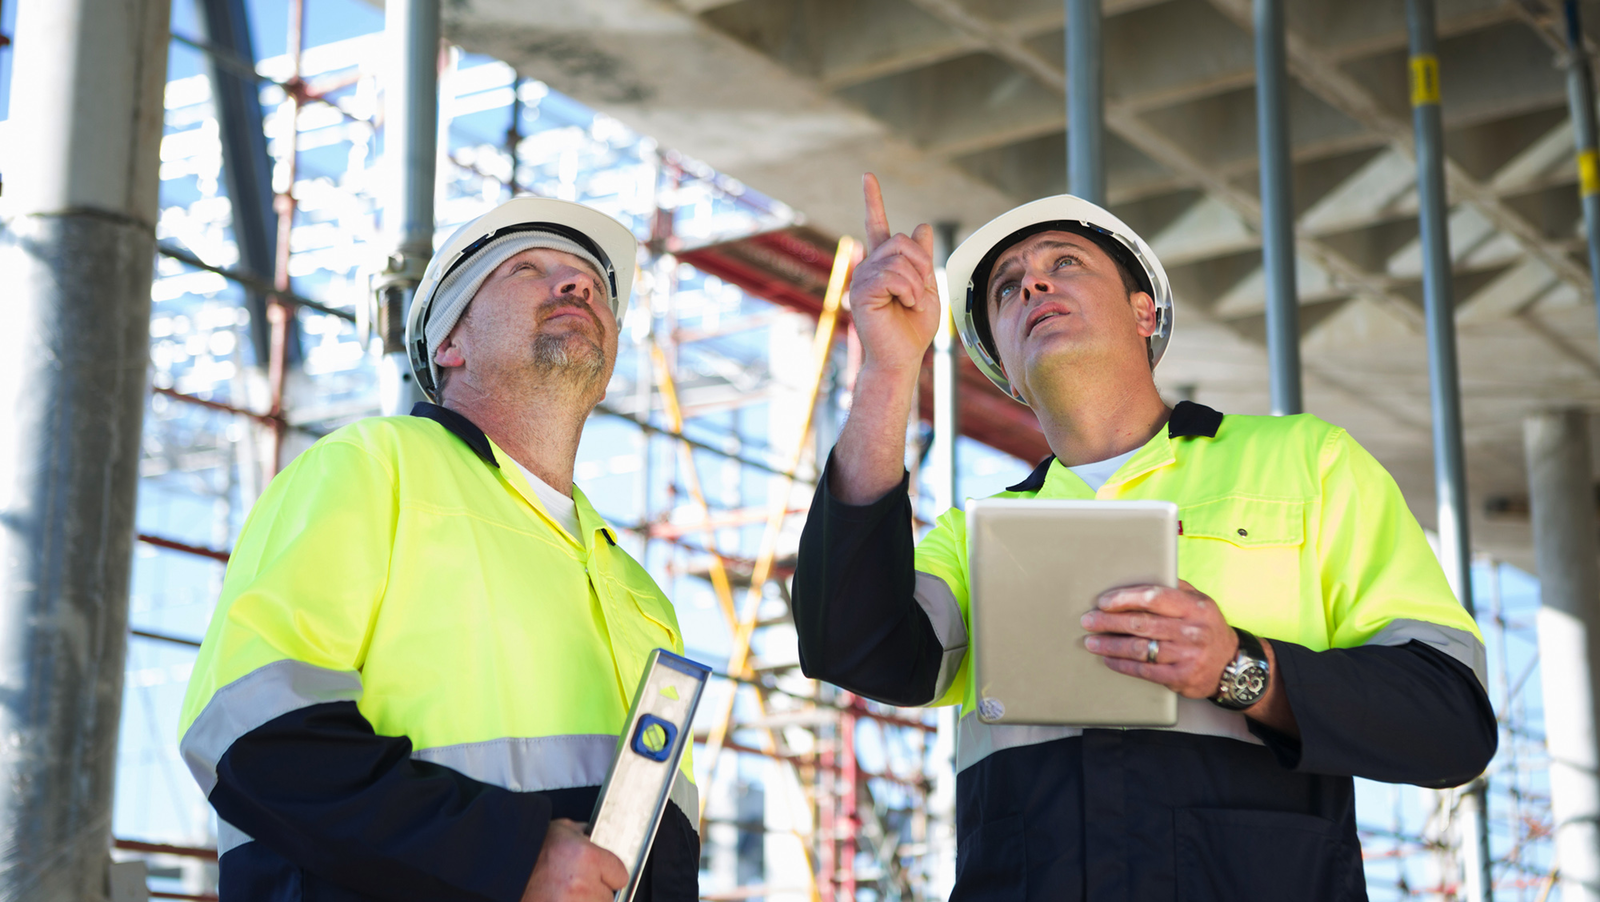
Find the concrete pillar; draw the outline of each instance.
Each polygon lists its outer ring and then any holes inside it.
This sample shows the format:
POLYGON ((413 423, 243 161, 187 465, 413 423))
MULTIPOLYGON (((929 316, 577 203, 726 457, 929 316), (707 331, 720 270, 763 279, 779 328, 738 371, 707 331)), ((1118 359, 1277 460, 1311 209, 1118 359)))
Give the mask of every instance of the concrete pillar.
POLYGON ((105 900, 110 894, 109 849, 113 782, 123 677, 136 486, 148 361, 148 335, 170 0, 22 0, 16 25, 12 130, 19 157, 8 175, 0 249, 10 353, 0 356, 0 547, 0 849, 0 898, 46 902, 105 900))
POLYGON ((1586 414, 1575 409, 1536 415, 1524 421, 1535 550, 1542 597, 1537 623, 1547 745, 1550 758, 1549 777, 1563 902, 1595 902, 1600 899, 1600 780, 1597 776, 1596 723, 1596 653, 1600 648, 1600 550, 1586 414))

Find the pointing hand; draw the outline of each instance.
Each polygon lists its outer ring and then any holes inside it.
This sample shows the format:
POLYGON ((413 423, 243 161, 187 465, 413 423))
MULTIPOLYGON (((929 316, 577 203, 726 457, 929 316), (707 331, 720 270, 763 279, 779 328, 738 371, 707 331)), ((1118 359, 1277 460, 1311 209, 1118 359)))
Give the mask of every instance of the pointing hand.
POLYGON ((933 228, 925 223, 916 226, 911 235, 891 234, 878 180, 871 172, 863 176, 866 211, 866 256, 855 268, 850 288, 851 314, 863 348, 863 369, 903 370, 920 368, 922 359, 938 328, 941 312, 933 258, 933 228))

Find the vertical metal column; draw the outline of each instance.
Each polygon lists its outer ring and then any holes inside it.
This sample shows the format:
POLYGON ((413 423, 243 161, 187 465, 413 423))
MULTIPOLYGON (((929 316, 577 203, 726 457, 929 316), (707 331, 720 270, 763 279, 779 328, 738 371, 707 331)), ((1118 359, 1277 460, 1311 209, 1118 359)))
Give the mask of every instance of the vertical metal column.
POLYGON ((394 233, 396 243, 381 277, 375 281, 378 310, 376 320, 384 345, 380 376, 380 399, 384 415, 403 415, 423 396, 414 381, 403 341, 405 317, 415 291, 433 251, 434 205, 438 128, 438 62, 440 38, 440 0, 389 0, 385 8, 386 38, 395 69, 387 95, 386 153, 395 161, 396 193, 386 216, 386 227, 394 233))
POLYGON ((169 0, 26 0, 19 9, 14 72, 23 89, 12 93, 18 155, 8 192, 13 214, 0 233, 0 258, 12 346, 25 352, 6 354, 0 364, 0 557, 0 846, 0 899, 40 902, 83 902, 108 898, 113 780, 122 694, 137 479, 148 360, 149 322, 168 40, 169 0))
MULTIPOLYGON (((254 74, 255 58, 245 0, 198 0, 200 32, 214 49, 205 56, 217 112, 224 160, 223 173, 232 212, 232 225, 243 269, 265 282, 274 277, 278 220, 273 211, 272 173, 259 98, 259 83, 254 74)), ((269 354, 269 335, 266 294, 250 290, 247 303, 255 365, 266 366, 269 354)))
POLYGON ((1534 544, 1541 599, 1537 622, 1552 811, 1563 902, 1595 902, 1600 899, 1600 797, 1596 727, 1598 698, 1596 655, 1600 648, 1600 574, 1594 489, 1587 416, 1577 409, 1532 416, 1524 424, 1534 544))
MULTIPOLYGON (((279 112, 283 133, 280 137, 278 166, 273 179, 281 184, 281 191, 273 198, 277 221, 273 285, 282 294, 292 293, 291 263, 293 230, 298 208, 295 185, 298 180, 298 134, 299 114, 308 96, 306 85, 301 77, 302 69, 305 0, 289 0, 286 42, 292 71, 285 85, 285 100, 279 112)), ((289 364, 297 357, 289 352, 295 342, 295 309, 283 301, 281 294, 270 299, 266 310, 270 327, 267 378, 272 435, 263 475, 263 485, 282 469, 287 424, 285 409, 289 364)))
POLYGON ((1266 316, 1271 411, 1276 417, 1303 412, 1292 188, 1292 168, 1286 95, 1288 86, 1282 0, 1254 0, 1257 117, 1262 217, 1262 251, 1267 293, 1266 316))
POLYGON ((1423 277, 1429 358, 1438 521, 1442 560, 1453 589, 1469 612, 1473 611, 1470 564, 1471 555, 1467 521, 1467 498, 1462 434, 1451 265, 1439 97, 1438 61, 1435 51, 1435 22, 1433 0, 1407 0, 1412 99, 1424 269, 1423 277))
MULTIPOLYGON (((1437 516, 1441 563, 1457 597, 1469 613, 1474 613, 1467 495, 1460 401, 1441 115, 1434 0, 1407 0, 1406 9, 1409 38, 1411 102, 1413 109, 1421 239, 1424 262, 1423 282, 1429 357, 1437 516)), ((1486 780, 1480 777, 1463 793, 1458 810, 1461 826, 1468 902, 1491 902, 1493 895, 1492 868, 1488 837, 1486 780)))
POLYGON ((933 517, 959 504, 956 458, 956 443, 959 432, 956 366, 959 342, 955 336, 954 321, 950 314, 949 293, 945 278, 944 266, 955 246, 956 223, 944 222, 937 225, 935 230, 937 273, 941 295, 941 323, 933 343, 933 437, 927 470, 934 501, 933 517))
POLYGON ((1101 31, 1101 0, 1065 0, 1067 81, 1068 155, 1068 192, 1102 206, 1105 202, 1105 182, 1103 158, 1104 133, 1103 74, 1101 31))
POLYGON ((1595 95, 1591 67, 1576 0, 1565 0, 1565 10, 1569 54, 1567 80, 1570 113, 1576 144, 1580 198, 1587 236, 1589 266, 1595 302, 1600 306, 1600 140, 1597 136, 1595 95))

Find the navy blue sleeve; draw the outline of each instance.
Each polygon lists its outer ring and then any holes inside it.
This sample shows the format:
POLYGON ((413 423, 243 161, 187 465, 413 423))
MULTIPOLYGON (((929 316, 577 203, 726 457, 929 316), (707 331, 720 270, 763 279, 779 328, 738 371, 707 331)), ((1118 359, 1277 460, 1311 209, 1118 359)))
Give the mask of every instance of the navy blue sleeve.
POLYGON ((802 670, 810 678, 823 680, 872 699, 895 705, 914 706, 933 702, 943 651, 929 619, 915 599, 915 539, 911 524, 911 503, 907 491, 908 477, 881 499, 865 506, 847 505, 832 495, 828 484, 831 458, 823 470, 801 537, 792 596, 802 670))
POLYGON ((448 767, 412 759, 408 738, 377 736, 354 702, 332 702, 305 707, 279 717, 235 740, 217 764, 217 782, 209 799, 220 817, 304 870, 366 896, 399 902, 519 902, 536 861, 551 817, 551 802, 544 794, 515 792, 475 781, 448 767))
POLYGON ((1417 641, 1398 646, 1365 646, 1316 652, 1297 644, 1271 639, 1279 675, 1301 734, 1298 740, 1251 721, 1251 731, 1273 751, 1282 767, 1308 773, 1363 777, 1379 781, 1442 788, 1465 784, 1483 772, 1497 749, 1498 727, 1488 696, 1469 667, 1436 649, 1417 641))

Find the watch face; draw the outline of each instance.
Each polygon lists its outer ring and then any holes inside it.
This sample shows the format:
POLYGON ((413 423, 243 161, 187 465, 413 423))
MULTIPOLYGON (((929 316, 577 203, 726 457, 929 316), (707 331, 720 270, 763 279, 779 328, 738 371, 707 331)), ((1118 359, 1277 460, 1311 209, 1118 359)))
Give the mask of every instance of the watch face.
POLYGON ((1246 706, 1253 704, 1263 695, 1267 685, 1268 671, 1262 663, 1252 658, 1246 658, 1242 661, 1236 662, 1228 676, 1228 687, 1225 693, 1234 703, 1246 706))

